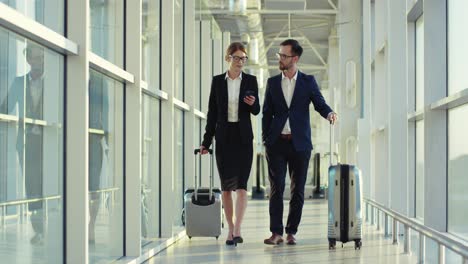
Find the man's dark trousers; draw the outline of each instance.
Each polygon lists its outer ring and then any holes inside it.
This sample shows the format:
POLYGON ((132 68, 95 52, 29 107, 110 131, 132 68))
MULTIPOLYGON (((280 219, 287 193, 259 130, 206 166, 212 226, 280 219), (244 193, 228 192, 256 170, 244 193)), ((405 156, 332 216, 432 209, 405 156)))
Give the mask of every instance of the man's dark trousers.
POLYGON ((286 174, 288 167, 291 181, 291 197, 289 207, 289 213, 285 230, 287 234, 296 234, 301 218, 304 201, 304 190, 311 151, 310 150, 300 151, 296 151, 292 143, 291 139, 284 139, 280 137, 272 146, 266 148, 266 156, 269 166, 269 177, 271 188, 269 207, 270 217, 270 232, 283 235, 284 226, 283 225, 283 194, 285 187, 285 180, 286 174))

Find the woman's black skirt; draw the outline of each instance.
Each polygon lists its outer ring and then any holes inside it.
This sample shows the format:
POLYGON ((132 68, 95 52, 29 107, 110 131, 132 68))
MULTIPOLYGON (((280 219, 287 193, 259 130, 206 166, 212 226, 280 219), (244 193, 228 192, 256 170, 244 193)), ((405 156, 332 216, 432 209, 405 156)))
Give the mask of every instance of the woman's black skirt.
POLYGON ((243 144, 241 139, 239 122, 235 123, 227 123, 225 142, 221 143, 216 142, 216 159, 221 182, 222 191, 234 191, 238 189, 242 189, 247 190, 247 184, 251 168, 253 156, 253 145, 251 140, 248 144, 243 144))

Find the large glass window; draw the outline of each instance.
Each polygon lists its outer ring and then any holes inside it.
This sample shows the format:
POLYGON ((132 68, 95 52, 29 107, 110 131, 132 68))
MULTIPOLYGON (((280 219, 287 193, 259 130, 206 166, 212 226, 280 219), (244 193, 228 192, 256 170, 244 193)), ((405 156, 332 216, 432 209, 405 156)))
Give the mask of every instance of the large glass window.
POLYGON ((90 23, 91 28, 90 32, 91 36, 91 51, 96 54, 120 67, 123 67, 123 62, 124 50, 123 52, 124 40, 123 38, 124 34, 123 25, 124 17, 123 0, 108 0, 104 1, 100 0, 90 0, 90 12, 91 16, 90 23))
POLYGON ((123 254, 123 185, 124 181, 123 172, 123 93, 124 85, 91 69, 89 85, 89 247, 90 263, 98 263, 103 260, 110 261, 120 258, 123 254))
POLYGON ((160 210, 160 175, 159 171, 160 167, 160 143, 159 145, 160 129, 159 123, 160 117, 160 101, 147 95, 143 95, 143 100, 142 111, 143 115, 142 134, 142 159, 141 194, 141 233, 142 239, 141 243, 143 248, 147 245, 159 238, 160 210))
POLYGON ((202 72, 201 59, 201 25, 200 21, 196 20, 194 25, 195 29, 195 38, 194 49, 195 55, 194 76, 194 81, 195 79, 194 86, 195 90, 194 95, 194 105, 196 109, 201 110, 201 76, 202 72))
POLYGON ((466 124, 466 117, 468 114, 468 105, 464 105, 448 111, 448 230, 468 240, 468 196, 467 192, 468 188, 467 166, 468 162, 468 141, 465 139, 468 132, 468 127, 466 124))
POLYGON ((184 6, 184 0, 174 0, 174 28, 175 32, 174 37, 174 78, 175 82, 174 87, 174 93, 176 98, 183 101, 184 99, 184 86, 183 82, 184 64, 184 6))
POLYGON ((448 56, 448 95, 452 94, 468 88, 468 76, 466 72, 468 57, 468 38, 465 25, 463 21, 467 22, 466 11, 468 8, 468 1, 464 0, 448 0, 448 30, 447 34, 448 56))
POLYGON ((424 219, 424 189, 425 191, 424 184, 424 126, 424 120, 416 121, 416 167, 415 165, 416 171, 416 217, 420 219, 424 219))
POLYGON ((142 2, 142 10, 143 14, 142 21, 142 79, 148 83, 148 89, 153 92, 159 89, 159 83, 160 65, 159 61, 160 49, 160 27, 159 23, 160 15, 160 1, 144 0, 142 2))
POLYGON ((2 263, 63 263, 63 159, 63 126, 64 60, 63 56, 33 42, 0 28, 0 249, 0 258, 2 263))
POLYGON ((64 0, 0 0, 0 2, 9 6, 15 9, 19 12, 28 17, 60 34, 64 34, 64 0))
POLYGON ((178 109, 175 109, 175 117, 174 121, 175 137, 174 144, 175 142, 174 151, 174 176, 175 178, 173 182, 174 196, 173 207, 175 211, 174 217, 173 224, 175 228, 173 228, 174 233, 178 233, 178 227, 182 227, 182 222, 181 218, 183 205, 184 175, 183 167, 184 161, 184 112, 178 109))
POLYGON ((424 18, 422 15, 416 22, 416 80, 416 98, 415 111, 423 109, 424 105, 424 18))

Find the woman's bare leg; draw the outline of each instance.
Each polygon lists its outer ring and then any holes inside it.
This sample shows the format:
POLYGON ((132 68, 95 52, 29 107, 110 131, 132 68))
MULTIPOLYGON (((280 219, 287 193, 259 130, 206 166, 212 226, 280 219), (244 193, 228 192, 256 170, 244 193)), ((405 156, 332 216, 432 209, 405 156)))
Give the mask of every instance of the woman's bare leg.
POLYGON ((234 227, 233 234, 234 237, 241 236, 241 226, 245 212, 247 205, 247 194, 246 190, 241 189, 237 189, 236 192, 237 199, 236 200, 236 204, 235 217, 236 215, 234 227))
POLYGON ((222 200, 226 219, 229 229, 227 240, 232 240, 234 228, 233 215, 233 208, 232 191, 223 191, 222 194, 222 200))

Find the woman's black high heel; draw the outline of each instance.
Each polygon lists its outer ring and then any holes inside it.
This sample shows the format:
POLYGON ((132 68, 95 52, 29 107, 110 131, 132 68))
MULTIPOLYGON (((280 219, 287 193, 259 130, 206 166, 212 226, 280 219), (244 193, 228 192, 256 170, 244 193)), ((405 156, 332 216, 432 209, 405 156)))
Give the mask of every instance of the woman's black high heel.
POLYGON ((227 237, 231 237, 233 239, 227 239, 226 241, 226 245, 230 245, 228 246, 232 245, 236 245, 236 243, 234 239, 233 235, 231 235, 227 237))
POLYGON ((243 243, 243 238, 240 236, 235 236, 237 237, 233 237, 233 240, 235 244, 242 243, 243 243))

